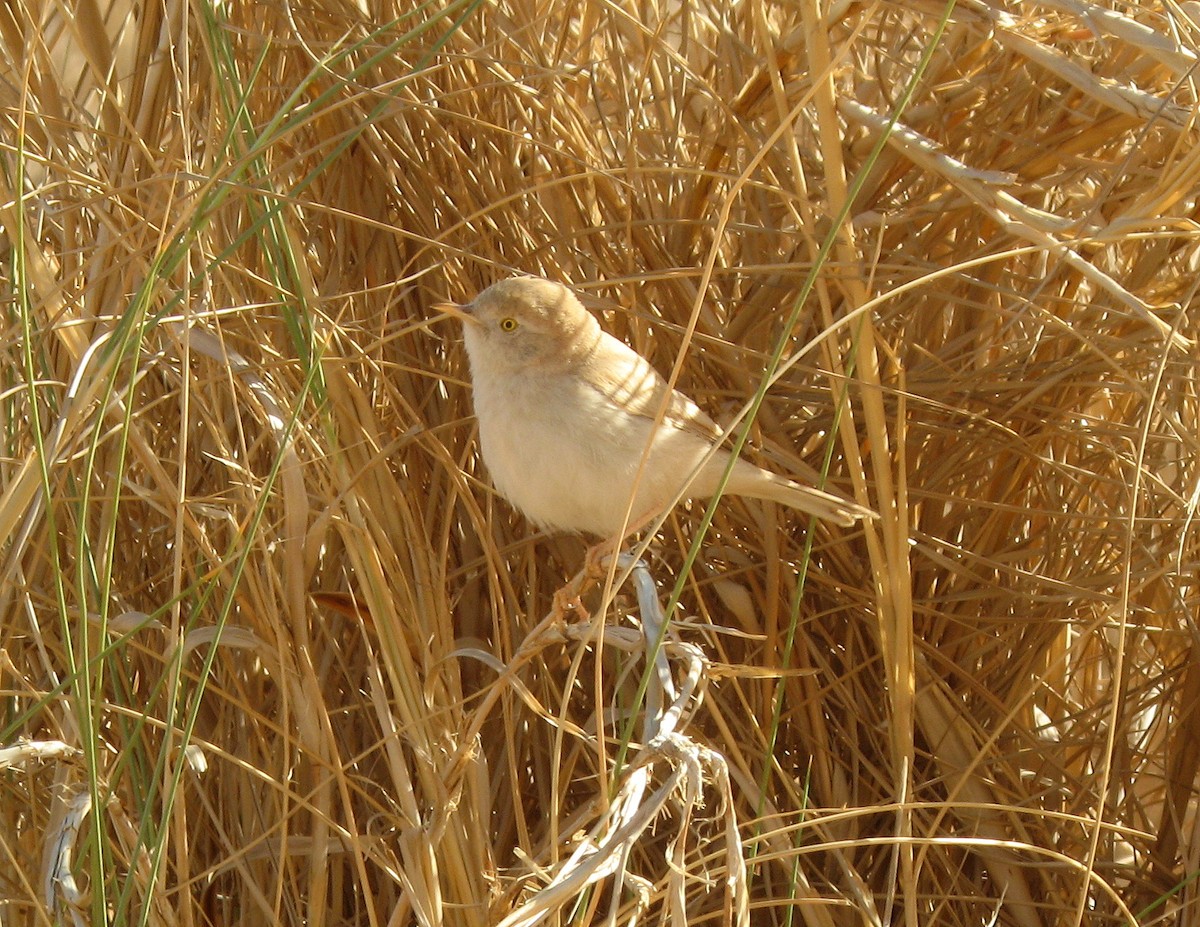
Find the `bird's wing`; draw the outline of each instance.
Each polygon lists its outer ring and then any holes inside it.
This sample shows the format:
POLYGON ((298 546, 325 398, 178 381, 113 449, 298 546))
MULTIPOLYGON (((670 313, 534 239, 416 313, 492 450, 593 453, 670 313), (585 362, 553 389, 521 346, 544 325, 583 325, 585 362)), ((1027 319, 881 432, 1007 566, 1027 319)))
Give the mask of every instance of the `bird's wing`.
POLYGON ((608 400, 632 414, 653 420, 661 414, 664 422, 709 440, 720 440, 724 435, 713 420, 685 395, 668 387, 667 383, 647 361, 621 341, 605 333, 601 342, 585 362, 587 366, 586 377, 608 400))

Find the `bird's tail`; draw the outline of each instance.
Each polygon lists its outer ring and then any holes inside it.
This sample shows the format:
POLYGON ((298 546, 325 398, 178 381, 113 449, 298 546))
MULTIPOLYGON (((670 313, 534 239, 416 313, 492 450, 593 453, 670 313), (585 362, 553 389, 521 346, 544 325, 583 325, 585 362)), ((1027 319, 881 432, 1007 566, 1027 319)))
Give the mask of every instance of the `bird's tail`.
POLYGON ((757 467, 745 461, 739 461, 725 490, 730 493, 777 502, 818 518, 848 527, 860 520, 878 518, 875 512, 839 495, 800 484, 757 467))

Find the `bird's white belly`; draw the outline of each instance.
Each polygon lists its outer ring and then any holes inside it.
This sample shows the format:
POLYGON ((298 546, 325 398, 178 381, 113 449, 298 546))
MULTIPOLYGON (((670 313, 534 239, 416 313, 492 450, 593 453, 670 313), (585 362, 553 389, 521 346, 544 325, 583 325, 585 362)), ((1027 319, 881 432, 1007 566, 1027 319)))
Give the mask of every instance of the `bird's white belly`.
POLYGON ((650 421, 615 410, 599 393, 576 378, 555 376, 542 378, 514 378, 506 382, 507 391, 500 395, 487 380, 475 382, 475 398, 483 459, 498 490, 533 522, 552 529, 582 531, 603 536, 617 533, 628 511, 631 521, 666 503, 683 474, 660 473, 651 459, 638 482, 637 498, 630 511, 630 501, 639 462, 650 434, 650 421))

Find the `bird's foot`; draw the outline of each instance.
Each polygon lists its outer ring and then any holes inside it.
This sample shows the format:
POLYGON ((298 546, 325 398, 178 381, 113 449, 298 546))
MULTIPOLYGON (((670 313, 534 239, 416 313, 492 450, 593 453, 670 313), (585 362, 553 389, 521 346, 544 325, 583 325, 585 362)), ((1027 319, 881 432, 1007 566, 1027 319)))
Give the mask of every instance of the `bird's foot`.
POLYGON ((585 577, 585 581, 598 582, 606 578, 609 572, 612 558, 618 550, 620 540, 608 539, 588 548, 585 554, 582 576, 585 577))
POLYGON ((582 600, 582 594, 589 585, 587 571, 585 570, 577 574, 565 585, 556 590, 553 596, 552 603, 553 614, 557 615, 561 619, 565 619, 568 614, 572 614, 585 621, 591 617, 582 600))
POLYGON ((586 551, 582 568, 569 582, 554 593, 553 608, 557 614, 564 615, 569 612, 573 612, 585 621, 591 616, 581 601, 583 594, 606 579, 608 575, 613 556, 619 542, 613 539, 608 539, 590 547, 586 551))

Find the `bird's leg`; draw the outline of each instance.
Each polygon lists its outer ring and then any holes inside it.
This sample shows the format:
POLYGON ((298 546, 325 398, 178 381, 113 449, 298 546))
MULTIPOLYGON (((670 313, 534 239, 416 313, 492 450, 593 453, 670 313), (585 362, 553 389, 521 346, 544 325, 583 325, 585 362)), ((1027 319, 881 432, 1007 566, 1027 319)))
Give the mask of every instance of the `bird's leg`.
POLYGON ((582 594, 594 585, 604 580, 608 574, 610 558, 619 551, 620 538, 610 538, 589 547, 585 553, 584 566, 567 584, 559 588, 554 594, 552 606, 556 614, 564 615, 568 612, 574 612, 582 620, 587 621, 591 616, 582 602, 582 594))
POLYGON ((659 512, 651 511, 640 517, 631 521, 623 533, 609 537, 587 548, 582 569, 565 585, 555 592, 552 605, 556 613, 563 614, 572 610, 585 620, 590 616, 582 602, 582 594, 594 585, 607 579, 612 558, 620 555, 622 542, 627 538, 635 535, 652 522, 659 512))
POLYGON ((584 574, 598 581, 607 577, 611 558, 620 554, 624 540, 634 536, 654 521, 660 511, 652 510, 637 518, 631 520, 622 534, 612 536, 588 548, 585 558, 584 574))
POLYGON ((554 594, 553 607, 556 612, 562 614, 572 610, 585 621, 591 616, 581 601, 583 593, 607 576, 609 559, 619 541, 611 538, 589 547, 586 552, 583 567, 567 584, 559 588, 554 594))
POLYGON ((552 612, 562 618, 569 612, 573 612, 585 621, 591 617, 583 604, 581 598, 582 593, 588 584, 589 577, 586 568, 578 573, 562 587, 555 591, 552 602, 552 612))
POLYGON ((557 613, 564 614, 568 611, 573 611, 585 620, 590 616, 582 602, 582 594, 608 576, 610 558, 619 553, 620 544, 625 535, 608 538, 587 548, 582 568, 567 584, 559 588, 554 594, 553 607, 557 613))
POLYGON ((607 576, 610 558, 618 552, 622 538, 608 538, 594 545, 589 546, 585 553, 584 563, 581 575, 589 581, 596 582, 607 576))

